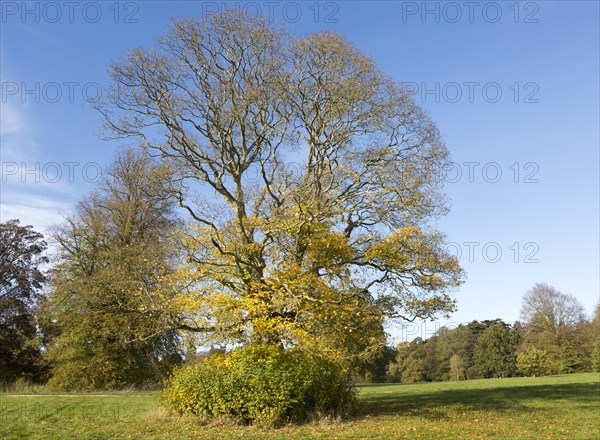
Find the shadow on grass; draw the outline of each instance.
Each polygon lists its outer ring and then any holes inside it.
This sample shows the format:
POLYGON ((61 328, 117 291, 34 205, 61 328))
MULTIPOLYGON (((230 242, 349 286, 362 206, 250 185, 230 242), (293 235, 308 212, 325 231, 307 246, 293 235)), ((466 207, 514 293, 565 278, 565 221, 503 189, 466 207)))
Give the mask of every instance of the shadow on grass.
POLYGON ((458 389, 433 391, 428 393, 403 394, 405 393, 375 394, 362 397, 359 409, 359 417, 367 415, 373 416, 394 414, 407 415, 413 415, 435 420, 440 420, 448 418, 448 413, 454 409, 469 410, 478 410, 499 412, 521 410, 531 411, 532 401, 539 400, 546 402, 552 402, 552 407, 558 411, 567 406, 576 406, 581 409, 588 408, 597 409, 600 398, 600 385, 596 383, 579 383, 575 384, 539 385, 499 388, 462 390, 458 389))

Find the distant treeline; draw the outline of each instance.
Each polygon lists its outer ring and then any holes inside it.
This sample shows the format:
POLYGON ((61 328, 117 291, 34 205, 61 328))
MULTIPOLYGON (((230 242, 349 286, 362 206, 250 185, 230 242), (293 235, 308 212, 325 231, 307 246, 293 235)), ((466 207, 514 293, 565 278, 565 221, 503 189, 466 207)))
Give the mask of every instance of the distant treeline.
POLYGON ((600 371, 600 306, 596 307, 592 319, 586 319, 582 312, 582 308, 572 296, 562 294, 551 287, 543 284, 538 284, 525 296, 522 316, 526 319, 510 325, 500 319, 471 322, 451 329, 442 328, 426 341, 419 337, 410 342, 404 342, 395 347, 386 347, 368 363, 363 364, 356 372, 356 380, 368 382, 409 382, 437 381, 519 376, 535 376, 581 372, 600 371))

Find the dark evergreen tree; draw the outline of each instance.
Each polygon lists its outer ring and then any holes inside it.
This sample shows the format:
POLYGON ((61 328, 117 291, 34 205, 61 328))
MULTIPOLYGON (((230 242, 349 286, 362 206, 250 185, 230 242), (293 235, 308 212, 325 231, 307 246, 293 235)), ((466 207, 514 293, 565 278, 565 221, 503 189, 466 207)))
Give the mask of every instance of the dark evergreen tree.
POLYGON ((45 255, 47 245, 40 233, 34 231, 32 226, 21 226, 19 220, 10 220, 0 224, 0 382, 9 383, 20 377, 30 381, 41 381, 45 378, 46 368, 41 357, 36 329, 37 324, 35 315, 42 287, 47 279, 39 267, 48 261, 45 255))

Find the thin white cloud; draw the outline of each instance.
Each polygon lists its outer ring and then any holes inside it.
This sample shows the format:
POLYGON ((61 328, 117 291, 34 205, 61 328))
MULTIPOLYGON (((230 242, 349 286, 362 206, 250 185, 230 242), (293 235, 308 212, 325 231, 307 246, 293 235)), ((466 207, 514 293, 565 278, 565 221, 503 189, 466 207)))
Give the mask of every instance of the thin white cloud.
POLYGON ((46 234, 51 226, 61 223, 63 218, 62 214, 68 211, 71 205, 70 203, 57 201, 51 198, 37 195, 23 194, 12 194, 8 197, 3 194, 0 204, 0 222, 5 222, 11 219, 19 219, 22 225, 32 225, 35 230, 46 234))
POLYGON ((9 103, 0 103, 0 135, 14 135, 18 133, 22 130, 23 124, 22 117, 15 107, 9 103))
POLYGON ((10 102, 0 102, 0 159, 3 161, 17 161, 27 159, 31 160, 37 149, 34 131, 30 124, 27 124, 23 105, 18 106, 10 102))
POLYGON ((83 164, 76 162, 34 161, 17 161, 7 160, 3 157, 0 166, 0 185, 2 185, 2 194, 14 192, 53 196, 61 199, 79 196, 82 184, 95 183, 100 180, 103 171, 97 163, 83 164))
POLYGON ((0 103, 0 222, 4 222, 10 219, 19 219, 22 225, 31 225, 40 232, 45 233, 50 226, 61 222, 62 218, 61 213, 66 211, 71 205, 70 201, 73 197, 74 191, 73 185, 69 185, 62 176, 60 180, 56 181, 56 168, 49 167, 41 161, 35 161, 39 154, 38 146, 35 141, 35 132, 34 125, 27 120, 24 106, 9 101, 0 103))

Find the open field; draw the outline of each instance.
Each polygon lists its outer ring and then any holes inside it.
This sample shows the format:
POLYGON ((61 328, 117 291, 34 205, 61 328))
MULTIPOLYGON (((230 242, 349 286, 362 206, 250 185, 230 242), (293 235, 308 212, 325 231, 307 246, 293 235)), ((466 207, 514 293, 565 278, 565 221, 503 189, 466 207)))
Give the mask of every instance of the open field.
POLYGON ((31 395, 8 393, 0 394, 0 438, 60 439, 65 438, 97 439, 120 438, 227 438, 414 438, 431 439, 459 438, 464 439, 511 438, 536 439, 589 439, 600 438, 600 373, 584 373, 580 374, 535 378, 514 378, 435 383, 360 386, 360 413, 345 421, 323 421, 269 431, 253 427, 234 426, 225 422, 202 425, 196 420, 165 415, 159 408, 155 393, 141 392, 89 394, 57 394, 31 395))

